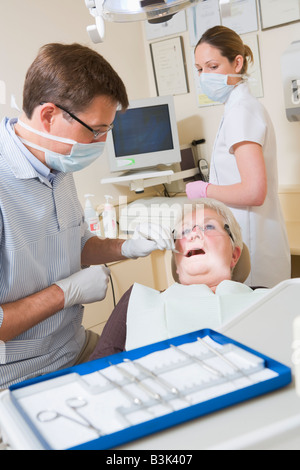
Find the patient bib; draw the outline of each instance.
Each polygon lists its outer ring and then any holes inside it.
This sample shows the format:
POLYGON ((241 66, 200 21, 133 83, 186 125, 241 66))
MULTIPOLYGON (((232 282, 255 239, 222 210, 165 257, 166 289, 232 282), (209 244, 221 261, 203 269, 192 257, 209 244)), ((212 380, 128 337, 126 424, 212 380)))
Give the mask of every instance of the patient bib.
POLYGON ((183 285, 176 283, 171 286, 165 291, 161 293, 151 288, 136 283, 133 287, 128 305, 127 318, 126 351, 132 349, 205 328, 217 330, 251 305, 269 291, 265 289, 258 289, 254 291, 249 287, 243 284, 226 280, 219 284, 214 294, 207 285, 183 285))

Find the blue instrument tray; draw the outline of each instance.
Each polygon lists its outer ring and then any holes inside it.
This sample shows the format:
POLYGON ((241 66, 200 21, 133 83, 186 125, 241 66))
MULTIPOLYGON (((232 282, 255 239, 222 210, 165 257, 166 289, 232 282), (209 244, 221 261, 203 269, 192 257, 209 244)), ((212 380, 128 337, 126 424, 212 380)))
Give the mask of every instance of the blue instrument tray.
POLYGON ((204 329, 130 351, 110 356, 23 382, 9 388, 10 397, 16 409, 27 423, 45 449, 109 449, 176 425, 211 413, 288 385, 291 381, 291 371, 288 367, 221 334, 210 329, 204 329), (37 417, 44 413, 51 414, 67 402, 66 397, 71 392, 75 394, 78 400, 86 400, 83 408, 65 410, 63 407, 50 424, 46 419, 39 423, 37 417), (120 368, 132 371, 135 365, 149 372, 146 366, 153 362, 155 366, 152 370, 153 377, 139 371, 136 376, 136 383, 132 383, 125 375, 121 375, 116 388, 116 373, 120 373, 120 368), (129 406, 124 390, 132 394, 133 388, 140 393, 140 402, 144 400, 143 406, 129 406), (113 401, 117 401, 120 393, 124 398, 116 406, 113 419, 108 414, 105 423, 104 416, 113 401), (207 343, 219 346, 198 354, 193 352, 198 346, 207 349, 200 340, 204 338, 207 343), (162 380, 172 382, 177 391, 175 395, 162 389, 162 380), (145 392, 139 386, 150 389, 150 383, 157 393, 145 403, 145 392), (224 364, 224 371, 213 377, 213 367, 220 361, 224 364), (240 366, 230 369, 229 357, 236 357, 240 366), (105 398, 106 405, 101 408, 97 400, 105 398), (97 426, 93 420, 99 414, 97 426), (169 362, 162 358, 168 356, 169 362), (115 419, 117 427, 112 426, 115 419), (139 361, 146 361, 142 366, 139 361), (99 433, 95 434, 99 425, 99 433), (113 371, 115 375, 108 375, 113 371), (178 376, 178 383, 174 381, 178 376))

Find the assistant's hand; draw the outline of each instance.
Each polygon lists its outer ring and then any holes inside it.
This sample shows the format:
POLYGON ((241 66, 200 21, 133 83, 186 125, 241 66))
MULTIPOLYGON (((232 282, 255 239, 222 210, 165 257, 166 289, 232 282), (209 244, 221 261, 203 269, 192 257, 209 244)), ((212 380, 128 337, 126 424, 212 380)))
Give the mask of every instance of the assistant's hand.
POLYGON ((205 198, 207 197, 207 188, 210 183, 205 182, 198 180, 200 181, 190 182, 192 183, 187 183, 186 187, 186 191, 187 197, 190 199, 205 198))
POLYGON ((126 240, 123 244, 121 250, 124 257, 134 259, 147 256, 154 250, 173 250, 175 247, 170 228, 155 224, 150 224, 144 223, 137 226, 131 239, 126 240))
POLYGON ((110 271, 108 267, 102 266, 93 266, 82 270, 62 280, 56 282, 54 283, 63 290, 65 298, 64 308, 65 308, 78 304, 87 304, 105 299, 109 278, 110 271))

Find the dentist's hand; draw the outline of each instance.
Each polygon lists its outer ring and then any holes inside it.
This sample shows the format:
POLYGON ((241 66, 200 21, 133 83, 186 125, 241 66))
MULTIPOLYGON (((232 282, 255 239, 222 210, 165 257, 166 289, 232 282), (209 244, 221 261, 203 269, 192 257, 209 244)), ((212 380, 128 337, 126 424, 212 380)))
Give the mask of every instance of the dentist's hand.
POLYGON ((175 247, 170 227, 164 227, 160 225, 143 223, 137 226, 131 239, 126 240, 123 244, 121 250, 124 257, 134 259, 147 256, 154 250, 173 250, 175 247))
POLYGON ((107 267, 100 265, 102 266, 93 266, 82 270, 62 280, 56 282, 54 283, 63 290, 65 298, 64 308, 65 308, 78 304, 87 304, 105 299, 109 278, 110 271, 107 267))

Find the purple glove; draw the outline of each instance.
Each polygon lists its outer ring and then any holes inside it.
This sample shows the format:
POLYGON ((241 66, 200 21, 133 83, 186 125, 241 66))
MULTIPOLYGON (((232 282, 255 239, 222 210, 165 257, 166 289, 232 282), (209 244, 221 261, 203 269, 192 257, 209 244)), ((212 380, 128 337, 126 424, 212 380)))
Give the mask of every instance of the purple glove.
POLYGON ((187 197, 190 199, 205 198, 207 197, 207 188, 210 183, 202 181, 195 181, 197 182, 188 183, 186 186, 186 191, 187 197))

